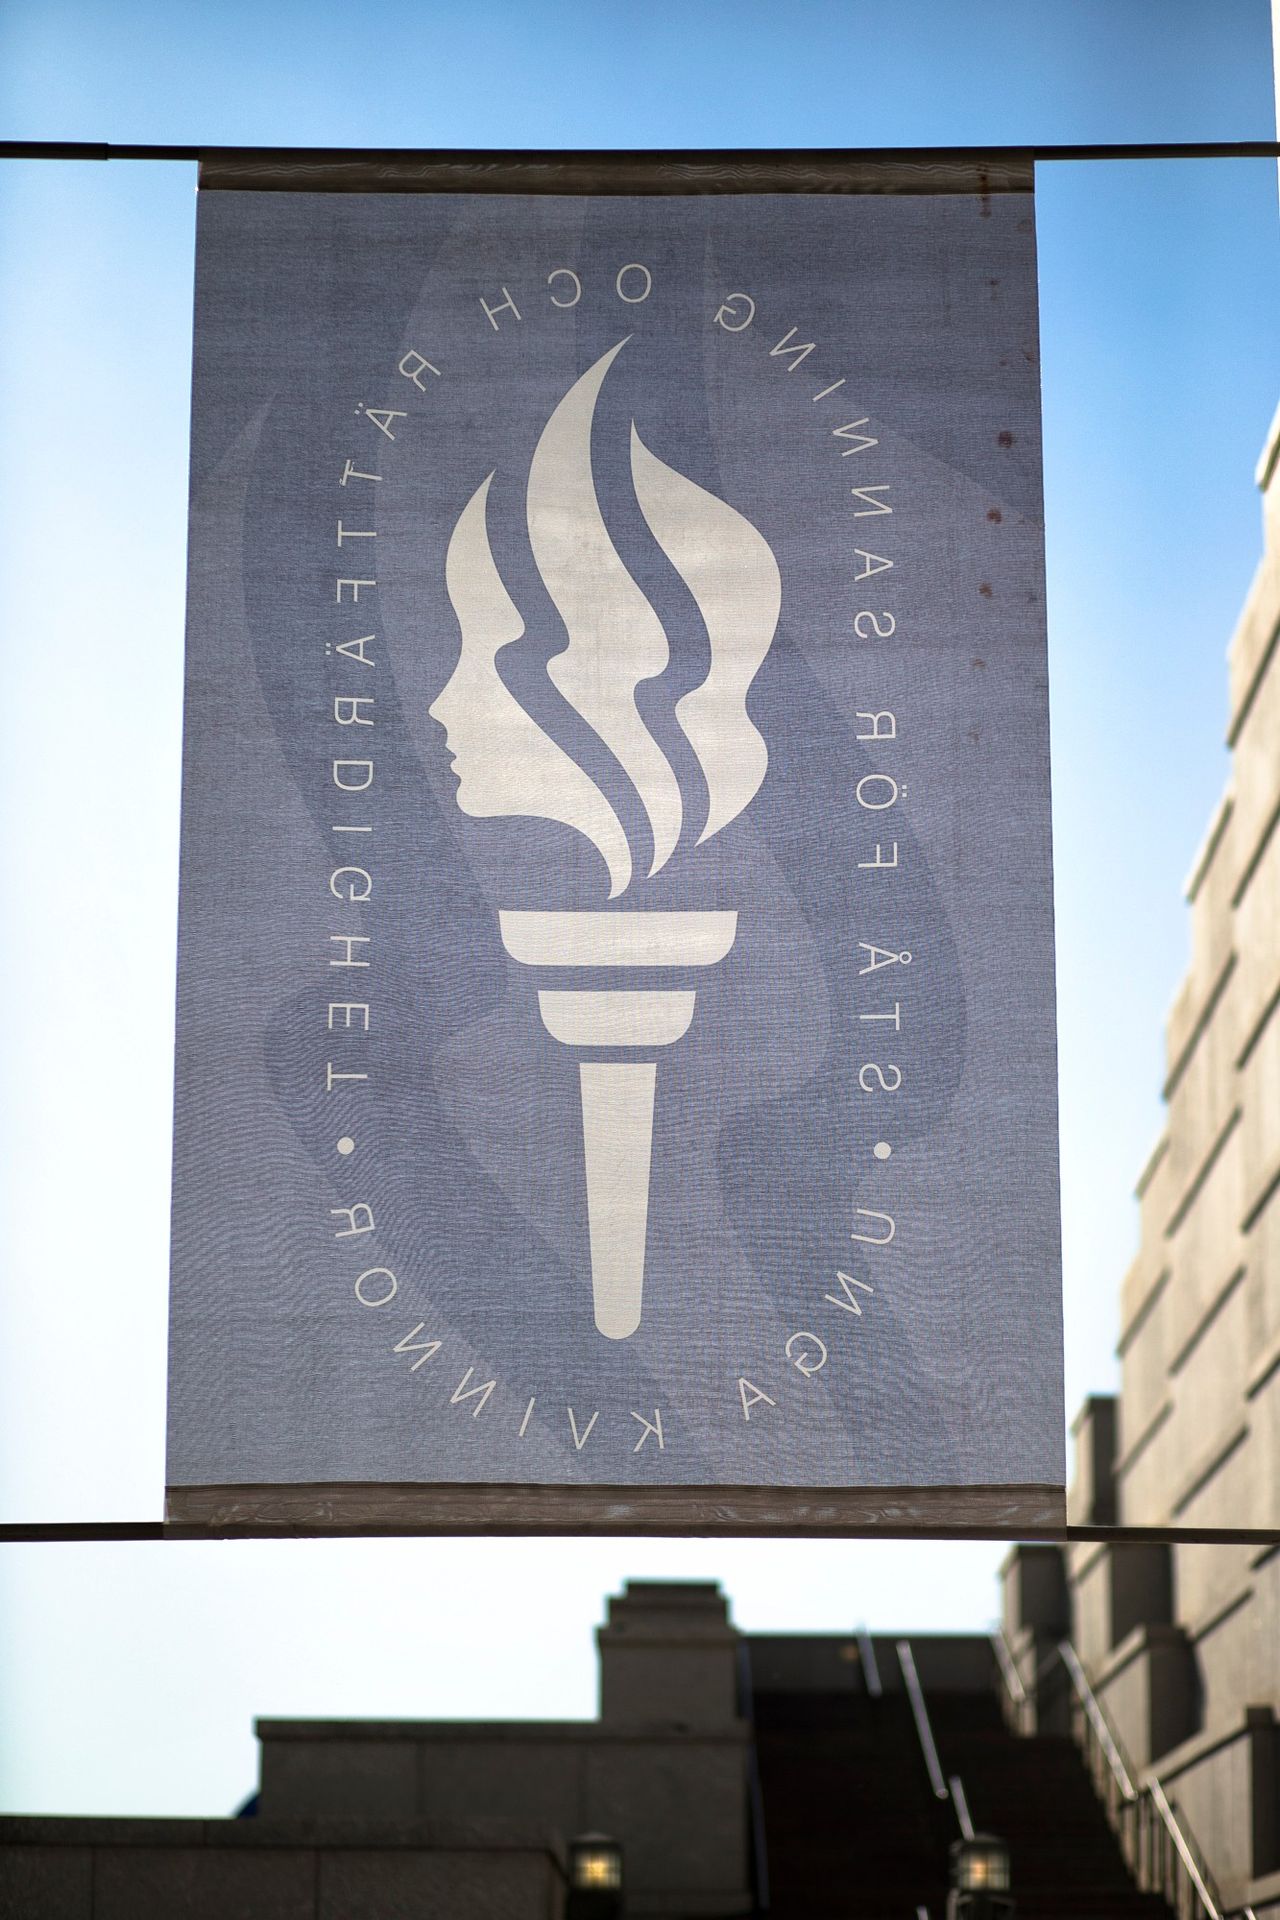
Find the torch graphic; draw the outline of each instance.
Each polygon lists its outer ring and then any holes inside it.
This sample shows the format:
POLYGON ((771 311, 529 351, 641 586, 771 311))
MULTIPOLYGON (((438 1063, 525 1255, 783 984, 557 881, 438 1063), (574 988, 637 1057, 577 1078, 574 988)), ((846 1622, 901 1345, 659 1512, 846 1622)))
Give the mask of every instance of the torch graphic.
MULTIPOLYGON (((608 1338, 626 1339, 640 1324, 648 1214, 656 1061, 639 1059, 619 1063, 583 1060, 579 1067, 595 1325, 608 1338)), ((503 942, 510 956, 528 965, 629 968, 712 965, 727 956, 736 934, 736 912, 506 912, 499 915, 503 942)), ((570 1047, 626 1049, 645 1054, 675 1043, 687 1032, 694 1012, 695 990, 594 988, 538 991, 542 1023, 555 1039, 570 1047)))
MULTIPOLYGON (((737 911, 664 911, 613 908, 602 911, 501 911, 503 947, 529 968, 583 969, 581 988, 539 987, 538 1008, 545 1030, 571 1049, 625 1051, 623 1061, 581 1058, 579 1073, 595 1325, 609 1339, 629 1338, 641 1321, 658 1052, 683 1038, 693 1018, 696 987, 644 986, 645 969, 701 970, 725 960, 737 933, 737 911), (626 969, 627 985, 603 984, 616 975, 626 969)), ((652 835, 651 877, 667 864, 680 839, 685 810, 676 774, 636 706, 636 688, 666 670, 670 647, 656 612, 618 554, 601 514, 591 465, 591 433, 600 388, 625 340, 606 353, 570 388, 546 422, 531 461, 525 499, 532 555, 565 629, 568 644, 547 665, 548 678, 604 743, 641 798, 652 835)), ((467 502, 450 537, 445 580, 462 636, 458 665, 430 712, 446 729, 462 812, 477 816, 532 816, 572 826, 596 845, 609 871, 611 901, 626 892, 633 880, 632 853, 620 820, 601 788, 524 710, 497 673, 496 653, 524 636, 525 625, 502 580, 488 538, 489 474, 467 502)), ((690 590, 706 628, 711 664, 705 680, 675 703, 675 717, 702 767, 710 802, 698 845, 733 821, 758 791, 767 767, 767 748, 746 710, 746 694, 777 630, 781 590, 776 560, 761 534, 739 512, 650 453, 632 422, 630 453, 635 494, 650 531, 690 590)))

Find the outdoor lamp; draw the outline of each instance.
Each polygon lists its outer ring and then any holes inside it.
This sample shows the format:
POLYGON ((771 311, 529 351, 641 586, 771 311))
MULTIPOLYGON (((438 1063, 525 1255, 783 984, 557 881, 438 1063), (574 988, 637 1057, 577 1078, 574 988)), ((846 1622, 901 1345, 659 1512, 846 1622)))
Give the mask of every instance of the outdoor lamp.
POLYGON ((569 1920, 601 1920, 622 1914, 622 1848, 614 1838, 598 1833, 588 1833, 571 1840, 568 1847, 569 1891, 567 1909, 569 1920))
POLYGON ((1011 1881, 1009 1850, 1003 1840, 989 1833, 978 1833, 952 1844, 950 1851, 951 1894, 948 1903, 948 1916, 965 1916, 967 1920, 994 1920, 994 1916, 1012 1916, 1015 1907, 1009 1893, 1011 1881))

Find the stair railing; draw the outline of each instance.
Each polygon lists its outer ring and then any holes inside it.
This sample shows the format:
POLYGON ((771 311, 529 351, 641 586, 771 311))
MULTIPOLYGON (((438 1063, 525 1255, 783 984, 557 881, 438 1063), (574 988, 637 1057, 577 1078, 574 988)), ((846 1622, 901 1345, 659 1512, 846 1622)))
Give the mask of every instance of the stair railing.
POLYGON ((881 1698, 883 1691, 873 1640, 869 1630, 864 1626, 859 1626, 856 1630, 856 1639, 864 1681, 871 1698, 881 1698))
MULTIPOLYGON (((1069 1677, 1075 1697, 1070 1730, 1140 1890, 1160 1894, 1183 1920, 1254 1920, 1249 1907, 1224 1910, 1205 1858, 1174 1810, 1157 1775, 1149 1770, 1144 1783, 1135 1786, 1132 1768, 1070 1640, 1063 1640, 1036 1674, 1039 1680, 1059 1661, 1069 1677)), ((1001 1629, 991 1635, 996 1664, 1014 1710, 1024 1709, 1029 1695, 1001 1629)))
POLYGON ((931 1786, 937 1799, 950 1801, 955 1812, 961 1837, 972 1841, 975 1833, 961 1776, 944 1777, 929 1717, 910 1642, 904 1638, 896 1643, 896 1651, 931 1786))
POLYGON ((1153 1775, 1149 1781, 1148 1792, 1177 1854, 1181 1867, 1191 1883, 1202 1910, 1213 1920, 1220 1920, 1220 1905, 1215 1888, 1211 1891, 1212 1881, 1207 1864, 1189 1834, 1179 1823, 1158 1778, 1153 1775))
POLYGON ((1085 1739, 1076 1741, 1084 1747, 1096 1780, 1101 1770, 1097 1763, 1098 1754, 1105 1761, 1122 1807, 1134 1806, 1140 1797, 1117 1737, 1091 1687, 1078 1656, 1070 1642, 1063 1640, 1056 1651, 1069 1676, 1087 1724, 1085 1739))
POLYGON ((957 1775, 950 1775, 948 1779, 948 1786, 959 1824, 962 1838, 967 1841, 975 1839, 976 1835, 961 1778, 957 1775))
POLYGON ((1007 1694, 1014 1707, 1018 1709, 1025 1707, 1028 1695, 1002 1627, 998 1625, 991 1635, 992 1645, 1007 1694))
POLYGON ((924 1760, 934 1794, 940 1800, 950 1799, 950 1793, 943 1774, 910 1642, 904 1639, 896 1642, 896 1650, 924 1760))

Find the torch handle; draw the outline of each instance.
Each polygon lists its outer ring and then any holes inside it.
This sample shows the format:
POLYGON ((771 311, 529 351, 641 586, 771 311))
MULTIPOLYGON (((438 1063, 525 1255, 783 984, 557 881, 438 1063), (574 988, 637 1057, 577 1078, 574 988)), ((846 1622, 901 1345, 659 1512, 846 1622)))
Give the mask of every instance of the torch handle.
POLYGON ((595 1324, 604 1337, 623 1340, 635 1332, 641 1320, 656 1072, 655 1063, 583 1063, 579 1066, 595 1324))

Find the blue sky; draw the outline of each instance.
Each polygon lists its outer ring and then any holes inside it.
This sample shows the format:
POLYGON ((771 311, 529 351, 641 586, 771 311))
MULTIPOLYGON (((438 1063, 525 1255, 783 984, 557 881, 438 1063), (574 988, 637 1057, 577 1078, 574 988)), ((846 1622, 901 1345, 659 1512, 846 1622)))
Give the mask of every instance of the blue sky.
MULTIPOLYGON (((0 1319, 0 1512, 6 1519, 150 1517, 160 1506, 181 653, 194 169, 185 166, 8 164, 0 179, 0 557, 7 601, 0 783, 6 830, 5 1085, 0 1181, 8 1230, 0 1319)), ((1046 166, 1038 178, 1059 946, 1068 1406, 1113 1384, 1117 1289, 1136 1237, 1131 1184, 1160 1124, 1161 1021, 1187 956, 1181 882, 1226 774, 1224 649, 1260 550, 1253 465, 1280 391, 1276 167, 1269 162, 1046 166)), ((14 139, 486 147, 935 145, 1273 137, 1266 0, 992 0, 979 10, 937 0, 789 4, 366 6, 9 0, 0 27, 0 133, 14 139)), ((252 1713, 581 1714, 593 1709, 592 1624, 624 1575, 719 1575, 750 1628, 983 1625, 995 1611, 997 1549, 980 1546, 350 1542, 2 1550, 0 1805, 10 1810, 224 1812, 253 1781, 252 1713)))

